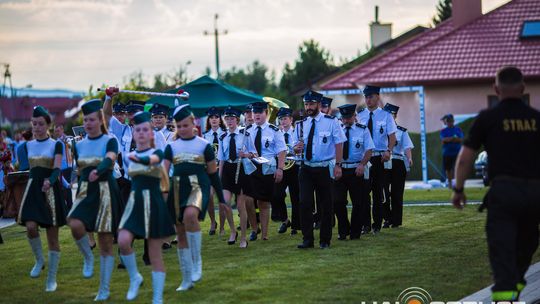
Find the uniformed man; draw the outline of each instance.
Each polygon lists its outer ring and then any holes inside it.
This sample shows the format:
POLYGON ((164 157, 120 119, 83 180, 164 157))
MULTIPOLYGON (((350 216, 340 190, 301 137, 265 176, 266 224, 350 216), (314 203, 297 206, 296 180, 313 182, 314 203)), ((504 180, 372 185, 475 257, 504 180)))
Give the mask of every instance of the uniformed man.
POLYGON ((379 95, 380 91, 379 87, 367 85, 363 91, 367 107, 357 114, 357 120, 361 125, 366 125, 370 132, 375 146, 370 162, 372 166, 370 169, 370 178, 372 198, 372 210, 366 214, 364 226, 364 233, 369 232, 372 228, 374 234, 380 232, 383 217, 382 210, 384 179, 385 181, 384 170, 384 162, 390 161, 392 151, 395 145, 396 140, 395 133, 397 128, 394 120, 391 114, 379 107, 380 96, 379 95), (371 225, 371 212, 373 216, 373 222, 371 225))
POLYGON ((321 109, 320 111, 324 114, 331 115, 332 111, 331 106, 333 99, 329 97, 323 96, 321 99, 321 109))
POLYGON ((346 139, 343 145, 342 177, 334 183, 333 191, 334 201, 334 209, 338 224, 338 240, 345 240, 349 234, 351 240, 360 238, 363 221, 363 213, 369 212, 368 203, 369 183, 364 178, 364 172, 371 156, 374 145, 369 132, 366 126, 355 122, 356 104, 346 104, 338 107, 342 118, 342 126, 346 139), (348 193, 352 201, 352 211, 350 224, 348 219, 347 202, 348 193))
POLYGON ((174 133, 169 130, 166 125, 167 124, 168 114, 170 110, 168 106, 156 103, 150 108, 150 112, 152 115, 152 124, 155 130, 155 131, 159 131, 163 134, 166 144, 172 142, 174 137, 174 133))
POLYGON ((126 107, 123 103, 119 102, 118 102, 113 105, 113 116, 120 122, 125 124, 127 116, 126 107))
MULTIPOLYGON (((412 150, 414 147, 406 128, 397 125, 396 138, 396 144, 393 150, 391 160, 392 164, 390 169, 385 168, 386 179, 385 190, 385 196, 386 200, 383 205, 385 222, 383 228, 391 227, 396 228, 402 225, 403 209, 403 197, 406 177, 407 173, 412 165, 412 150)), ((392 114, 395 121, 400 107, 389 103, 385 103, 384 110, 392 114)))
POLYGON ((262 240, 268 240, 268 227, 270 216, 270 203, 273 197, 274 183, 280 183, 283 176, 284 164, 287 151, 283 133, 279 128, 267 122, 268 108, 268 103, 264 102, 257 102, 252 104, 254 124, 245 129, 250 133, 250 137, 257 152, 257 157, 263 157, 254 159, 257 169, 251 176, 253 198, 257 200, 257 204, 260 212, 260 219, 262 231, 262 240))
POLYGON ((466 203, 466 197, 464 193, 464 184, 473 164, 475 152, 483 146, 489 156, 488 175, 492 185, 485 197, 482 207, 488 209, 486 230, 490 262, 495 283, 492 288, 492 298, 494 302, 509 301, 518 301, 520 293, 526 285, 525 274, 539 243, 540 201, 540 159, 537 154, 540 149, 540 113, 523 102, 522 98, 525 87, 521 71, 515 67, 503 67, 497 72, 494 89, 500 101, 495 107, 480 112, 473 124, 459 154, 456 165, 456 183, 453 191, 452 202, 456 208, 462 209, 466 203))
MULTIPOLYGON (((302 154, 302 163, 299 171, 301 220, 302 224, 303 242, 296 247, 302 249, 314 247, 313 222, 313 215, 312 210, 314 202, 314 195, 315 189, 330 189, 333 179, 340 180, 342 173, 341 168, 343 143, 346 139, 344 133, 335 117, 320 113, 322 94, 309 90, 303 97, 305 111, 308 117, 297 123, 293 135, 299 140, 294 149, 295 153, 302 154)), ((329 248, 332 235, 333 201, 330 191, 320 191, 320 212, 321 216, 320 239, 319 243, 321 249, 329 248)))
POLYGON ((279 125, 284 135, 285 144, 287 145, 287 159, 283 174, 283 178, 281 182, 275 184, 274 197, 272 201, 272 220, 282 222, 277 232, 281 234, 286 232, 288 227, 291 227, 291 235, 295 235, 301 228, 300 222, 299 203, 298 165, 295 161, 293 148, 297 140, 293 135, 294 129, 292 126, 293 120, 292 113, 292 109, 282 107, 278 111, 277 116, 279 121, 279 125), (292 210, 290 220, 287 214, 287 207, 285 201, 287 187, 289 191, 292 210), (290 163, 295 164, 286 166, 290 163))

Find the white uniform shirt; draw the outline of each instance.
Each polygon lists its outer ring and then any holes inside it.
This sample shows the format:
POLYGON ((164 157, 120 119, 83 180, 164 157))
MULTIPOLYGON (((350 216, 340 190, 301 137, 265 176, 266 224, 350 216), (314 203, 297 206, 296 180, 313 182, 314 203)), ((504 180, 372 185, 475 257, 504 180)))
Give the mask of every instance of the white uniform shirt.
POLYGON ((309 134, 313 119, 315 122, 315 127, 313 139, 312 156, 311 162, 318 162, 327 161, 335 159, 335 145, 338 144, 343 143, 346 139, 344 132, 340 125, 339 121, 334 117, 320 112, 316 117, 308 117, 301 121, 297 122, 294 130, 293 137, 295 137, 297 141, 300 140, 300 132, 303 125, 304 153, 304 159, 306 160, 306 153, 309 134))
POLYGON ((262 156, 268 159, 271 159, 277 156, 280 152, 287 151, 287 146, 286 148, 283 132, 275 126, 266 122, 260 126, 254 124, 245 129, 249 132, 249 133, 253 146, 256 149, 257 146, 255 142, 259 126, 261 129, 261 156, 262 156))
POLYGON ((406 149, 410 149, 414 148, 414 146, 407 131, 407 129, 400 126, 397 126, 396 137, 397 141, 395 146, 393 149, 393 153, 397 155, 401 155, 405 156, 404 152, 405 152, 406 149))
MULTIPOLYGON (((347 159, 343 159, 343 163, 356 163, 360 162, 363 158, 366 151, 374 149, 375 147, 369 131, 366 126, 356 123, 350 127, 349 134, 349 154, 347 159)), ((346 135, 347 130, 347 126, 343 125, 343 130, 346 135)), ((345 142, 344 144, 344 150, 345 148, 345 142)))
MULTIPOLYGON (((256 150, 252 142, 249 137, 249 132, 244 136, 245 129, 240 130, 237 128, 233 133, 235 134, 234 138, 235 138, 236 149, 238 158, 240 151, 256 153, 256 150)), ((229 151, 231 136, 231 132, 227 131, 222 134, 219 138, 219 146, 217 156, 218 160, 223 161, 229 160, 229 151)))
MULTIPOLYGON (((373 111, 373 119, 372 117, 373 125, 373 132, 372 137, 375 147, 375 151, 386 151, 388 148, 388 136, 395 133, 397 128, 394 119, 390 113, 381 109, 382 108, 378 108, 373 111)), ((365 109, 358 113, 357 114, 357 121, 361 124, 367 127, 371 112, 367 109, 365 109)))

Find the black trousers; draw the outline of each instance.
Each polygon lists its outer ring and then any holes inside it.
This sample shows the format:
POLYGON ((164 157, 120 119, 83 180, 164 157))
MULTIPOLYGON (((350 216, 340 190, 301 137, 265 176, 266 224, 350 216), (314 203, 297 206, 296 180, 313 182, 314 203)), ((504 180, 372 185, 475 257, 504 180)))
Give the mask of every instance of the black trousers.
POLYGON ((340 236, 345 236, 350 234, 351 237, 360 237, 363 224, 363 218, 366 211, 367 202, 365 194, 367 191, 363 176, 356 176, 355 172, 355 168, 347 169, 343 168, 342 171, 342 178, 334 182, 333 190, 334 204, 334 209, 338 224, 338 232, 340 236), (348 204, 347 196, 349 192, 352 202, 352 207, 351 220, 350 223, 348 219, 347 202, 348 204))
POLYGON ((301 229, 300 219, 299 198, 298 166, 294 164, 290 169, 283 171, 283 178, 281 182, 274 185, 274 195, 271 203, 272 207, 271 216, 272 220, 284 222, 288 219, 287 208, 285 201, 286 195, 286 189, 288 188, 290 196, 292 210, 291 217, 291 228, 297 230, 301 229))
POLYGON ((328 167, 316 167, 302 166, 299 171, 300 197, 300 215, 302 226, 303 240, 312 242, 314 241, 313 224, 313 215, 314 193, 317 188, 323 191, 319 191, 320 207, 319 212, 321 221, 320 234, 320 243, 330 243, 332 234, 332 229, 333 205, 331 195, 332 181, 328 167), (329 189, 326 191, 323 189, 329 189))
POLYGON ((381 160, 381 156, 373 156, 370 161, 372 165, 370 169, 370 190, 372 197, 372 201, 368 201, 368 205, 367 210, 372 209, 365 215, 364 222, 364 226, 369 228, 371 224, 371 228, 381 230, 383 216, 382 211, 382 203, 384 199, 383 194, 383 189, 385 182, 384 170, 384 166, 381 160), (371 202, 371 206, 369 205, 371 202))
POLYGON ((406 175, 407 174, 404 161, 399 159, 392 159, 392 170, 385 170, 385 182, 384 191, 383 216, 384 220, 393 225, 402 225, 403 211, 403 197, 405 185, 406 175))
POLYGON ((492 291, 516 291, 516 283, 525 283, 524 276, 530 265, 532 257, 538 246, 539 242, 540 204, 540 180, 530 181, 523 179, 496 177, 493 181, 490 189, 485 198, 485 204, 488 210, 486 228, 489 256, 495 282, 492 291))

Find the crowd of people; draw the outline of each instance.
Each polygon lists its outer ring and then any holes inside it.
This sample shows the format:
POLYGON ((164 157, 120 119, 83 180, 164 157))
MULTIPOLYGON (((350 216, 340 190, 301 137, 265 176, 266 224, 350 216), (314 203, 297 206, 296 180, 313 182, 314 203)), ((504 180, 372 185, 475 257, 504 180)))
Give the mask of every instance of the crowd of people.
POLYGON ((95 98, 82 105, 84 134, 69 139, 63 133, 63 126, 54 126, 54 139, 48 134, 54 125, 46 108, 35 106, 31 120, 32 133, 16 150, 20 170, 30 170, 16 222, 26 227, 28 240, 36 262, 29 275, 37 278, 45 267, 39 228, 46 230, 48 248, 46 290, 53 293, 57 289, 56 276, 60 259, 59 228, 68 225, 83 258, 82 274, 84 278, 93 278, 94 268, 93 248, 98 244, 100 260, 100 285, 95 301, 107 300, 110 295, 110 282, 115 262, 114 242, 118 244, 120 267, 126 268, 130 281, 126 299, 134 300, 144 279, 138 270, 133 245, 135 239, 144 239, 144 262, 152 266, 153 303, 161 303, 166 275, 161 251, 175 243, 182 277, 177 291, 189 291, 203 276, 201 221, 208 212, 211 221, 209 235, 225 235, 225 221, 229 229, 228 244, 245 248, 255 240, 269 241, 269 220, 280 222, 278 233, 303 234, 298 249, 314 248, 315 230, 319 230, 319 248, 327 249, 331 246, 333 226, 337 226, 338 240, 357 239, 368 233, 379 234, 382 228, 397 228, 402 225, 405 176, 412 163, 412 144, 406 128, 395 124, 399 107, 386 103, 383 107, 378 86, 366 86, 363 92, 367 105, 359 111, 353 103, 338 107, 339 118, 332 115, 331 99, 311 90, 303 95, 304 108, 297 117, 289 108, 279 108, 276 125, 269 122, 269 105, 265 102, 256 102, 241 110, 233 107, 208 109, 205 128, 200 137, 189 103, 172 108, 156 103, 146 113, 142 102, 131 101, 126 105, 113 101, 118 91, 108 87, 104 101, 95 98), (77 178, 76 196, 72 198, 70 186, 73 177, 77 178), (234 205, 238 209, 239 227, 235 226, 234 205), (352 203, 351 217, 347 209, 349 196, 352 203), (286 201, 287 195, 291 204, 290 213, 286 201), (218 209, 219 222, 214 214, 218 209))

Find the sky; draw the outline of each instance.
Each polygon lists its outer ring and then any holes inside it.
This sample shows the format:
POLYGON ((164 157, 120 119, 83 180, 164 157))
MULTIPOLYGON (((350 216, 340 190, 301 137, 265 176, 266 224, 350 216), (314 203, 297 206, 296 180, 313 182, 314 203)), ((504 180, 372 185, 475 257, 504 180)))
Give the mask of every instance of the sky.
MULTIPOLYGON (((243 68, 257 59, 279 75, 286 62, 293 63, 298 54, 298 47, 304 40, 315 39, 334 56, 336 63, 343 59, 351 59, 365 51, 369 44, 369 24, 374 18, 374 6, 379 5, 379 21, 392 24, 392 37, 396 36, 418 25, 429 26, 438 0, 190 0, 68 0, 64 1, 30 0, 0 0, 0 63, 9 63, 14 87, 21 87, 30 84, 36 88, 60 88, 85 91, 92 85, 122 85, 129 74, 140 70, 149 79, 156 73, 170 73, 181 65, 191 62, 187 67, 188 76, 193 79, 203 75, 207 66, 215 73, 214 37, 202 35, 205 30, 214 31, 214 14, 219 14, 218 29, 229 32, 219 38, 221 72, 236 67, 243 68)), ((483 11, 488 12, 510 0, 481 0, 483 11)), ((4 68, 0 65, 2 84, 4 68)))

